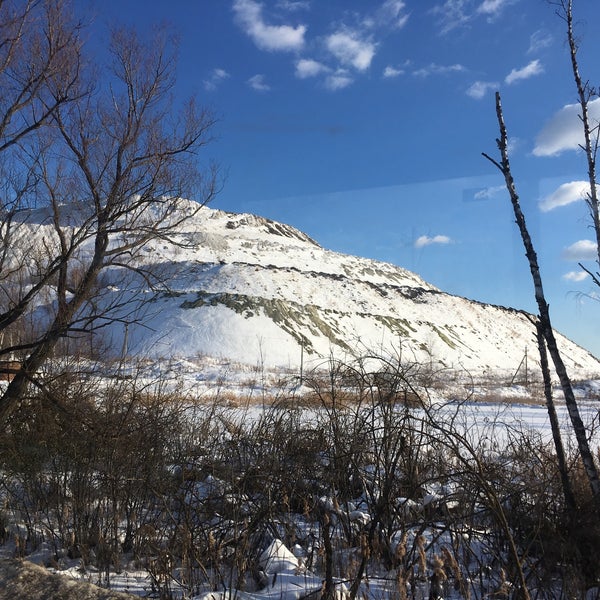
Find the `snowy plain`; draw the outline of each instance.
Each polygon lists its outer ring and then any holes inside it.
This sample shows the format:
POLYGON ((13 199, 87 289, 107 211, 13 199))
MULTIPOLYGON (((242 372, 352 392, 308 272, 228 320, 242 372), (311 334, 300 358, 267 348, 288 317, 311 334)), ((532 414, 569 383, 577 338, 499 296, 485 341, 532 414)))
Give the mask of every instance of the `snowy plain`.
MULTIPOLYGON (((462 384, 427 392, 432 409, 441 422, 446 418, 453 417, 453 422, 476 446, 483 447, 489 452, 501 454, 514 435, 526 434, 550 444, 551 435, 546 408, 539 395, 539 387, 519 385, 466 386, 462 384)), ((201 412, 213 399, 223 396, 224 404, 220 409, 232 423, 246 424, 259 420, 270 407, 273 392, 289 374, 274 370, 260 372, 230 363, 212 360, 205 363, 212 364, 213 372, 206 368, 202 377, 187 363, 171 366, 172 386, 177 384, 202 399, 196 406, 201 412)), ((193 594, 174 585, 171 590, 171 597, 193 600, 228 600, 232 598, 243 600, 297 600, 320 596, 323 584, 322 575, 311 571, 305 564, 308 549, 298 544, 288 547, 279 539, 274 539, 260 554, 258 562, 266 582, 263 588, 252 591, 225 589, 215 591, 208 588, 193 594)), ((42 542, 34 553, 26 557, 27 561, 50 567, 49 571, 79 582, 99 585, 104 588, 138 597, 159 598, 149 572, 131 563, 111 572, 108 583, 105 573, 92 565, 65 556, 57 563, 50 545, 42 542)), ((439 537, 439 533, 421 518, 428 506, 440 499, 439 490, 433 487, 418 501, 399 499, 414 518, 412 526, 407 532, 409 542, 414 544, 420 534, 433 551, 451 543, 447 536, 439 537)), ((600 381, 585 381, 576 387, 581 413, 595 445, 600 445, 600 381)), ((367 574, 361 587, 361 597, 370 600, 390 600, 397 597, 398 591, 394 573, 380 571, 367 574)), ((346 506, 342 512, 347 519, 369 522, 368 510, 357 502, 346 506)), ((430 587, 429 578, 424 578, 409 588, 411 597, 424 600, 428 598, 430 587)), ((569 418, 559 390, 555 388, 558 415, 564 433, 569 431, 569 418)), ((288 406, 277 410, 300 412, 307 421, 311 420, 318 408, 288 406)), ((336 578, 336 598, 343 599, 348 596, 348 581, 336 578)), ((295 383, 293 376, 287 392, 299 398, 310 390, 295 383)), ((0 547, 0 559, 14 556, 14 546, 9 542, 0 547)), ((97 589, 86 594, 85 589, 80 589, 75 599, 99 598, 97 589)), ((487 589, 489 597, 494 595, 497 581, 490 578, 487 589)), ((462 598, 456 590, 446 589, 447 598, 462 598)), ((322 498, 332 511, 332 499, 322 498)), ((574 440, 567 434, 567 444, 572 447, 574 440)), ((149 381, 156 366, 148 368, 149 381)), ((203 485, 212 486, 208 479, 203 485)))
MULTIPOLYGON (((285 395, 287 402, 282 410, 299 412, 308 420, 317 408, 303 407, 303 397, 311 392, 310 380, 320 371, 326 373, 333 359, 352 361, 361 355, 392 356, 409 364, 427 365, 436 380, 423 394, 440 421, 449 418, 478 447, 485 447, 486 452, 502 454, 507 443, 525 431, 549 444, 551 436, 535 363, 536 348, 530 316, 516 310, 483 304, 445 294, 410 272, 393 265, 330 252, 296 229, 251 215, 234 215, 204 208, 177 233, 180 244, 175 247, 156 241, 146 246, 138 264, 153 267, 170 286, 158 294, 133 286, 118 273, 108 273, 104 282, 107 294, 139 296, 145 299, 139 327, 111 326, 102 342, 125 357, 119 376, 177 391, 194 407, 218 404, 231 423, 248 424, 259 420, 277 399, 285 395), (530 362, 529 386, 522 383, 521 364, 528 355, 530 362)), ((257 558, 265 579, 260 590, 204 589, 193 592, 174 586, 172 596, 208 600, 239 598, 243 600, 297 600, 320 594, 323 576, 305 565, 309 548, 272 539, 257 558)), ((559 335, 568 366, 580 383, 576 389, 582 414, 597 447, 600 400, 600 362, 589 353, 559 335)), ((423 516, 442 491, 432 486, 416 499, 397 499, 411 513, 411 526, 406 532, 414 546, 420 534, 434 551, 447 542, 423 516)), ((64 556, 57 562, 49 544, 42 542, 28 560, 52 566, 64 575, 85 582, 107 584, 106 574, 93 566, 64 556)), ((130 562, 110 574, 110 589, 146 597, 157 596, 149 572, 130 562)), ((395 573, 378 570, 365 577, 359 597, 369 600, 391 600, 399 596, 395 573)), ((368 523, 372 517, 360 499, 340 511, 337 518, 368 523)), ((555 387, 559 416, 568 444, 572 444, 569 422, 559 389, 555 387)), ((428 597, 430 583, 425 579, 410 590, 414 600, 428 597)), ((44 230, 44 215, 31 221, 33 238, 52 234, 44 230)), ((335 589, 341 598, 346 595, 348 582, 338 578, 335 589)), ((9 542, 0 547, 0 554, 12 557, 16 548, 9 542)), ((498 580, 489 578, 489 596, 498 580)), ((323 505, 329 507, 333 500, 324 496, 323 505)), ((196 211, 192 202, 182 210, 196 211)), ((451 590, 448 597, 460 597, 451 590)))

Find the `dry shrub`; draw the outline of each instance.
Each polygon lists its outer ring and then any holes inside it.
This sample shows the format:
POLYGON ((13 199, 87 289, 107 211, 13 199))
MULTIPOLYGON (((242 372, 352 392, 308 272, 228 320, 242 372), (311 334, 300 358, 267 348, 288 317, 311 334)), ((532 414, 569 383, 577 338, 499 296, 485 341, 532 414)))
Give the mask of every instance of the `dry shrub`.
POLYGON ((0 436, 5 464, 29 494, 18 499, 24 509, 43 506, 42 516, 48 525, 64 504, 75 523, 66 518, 56 532, 89 558, 92 526, 97 528, 106 572, 127 550, 116 543, 123 531, 121 517, 129 520, 131 558, 150 568, 157 590, 168 591, 176 581, 190 591, 203 586, 248 590, 261 580, 255 559, 275 535, 287 545, 300 544, 306 552, 306 567, 323 576, 328 564, 334 577, 340 564, 358 598, 365 578, 378 570, 388 570, 400 599, 412 592, 454 587, 461 597, 517 589, 517 560, 527 570, 527 581, 542 595, 555 592, 557 576, 565 580, 565 589, 577 595, 599 574, 594 559, 600 536, 585 476, 576 460, 570 470, 580 507, 574 520, 566 515, 553 450, 528 432, 512 427, 506 448, 480 445, 480 429, 461 430, 460 407, 444 421, 444 412, 432 407, 413 408, 395 403, 389 390, 411 390, 400 371, 397 379, 380 378, 381 389, 371 386, 370 374, 353 379, 361 384, 351 390, 348 375, 314 383, 310 411, 297 410, 297 398, 283 390, 273 394, 273 405, 263 404, 264 397, 244 398, 242 410, 220 405, 193 406, 193 419, 182 425, 182 398, 130 392, 135 380, 124 382, 102 402, 96 385, 90 395, 76 380, 59 379, 61 389, 71 389, 62 404, 72 410, 64 414, 32 396, 29 407, 0 436), (437 489, 437 500, 423 508, 424 494, 437 489), (409 512, 398 498, 409 498, 421 507, 409 512), (250 400, 260 400, 263 410, 243 411, 250 400), (356 508, 370 517, 366 522, 349 517, 356 508), (53 474, 52 495, 43 476, 53 474), (69 506, 74 490, 78 493, 79 505, 69 506), (78 472, 80 489, 68 478, 78 472), (509 542, 515 542, 516 553, 507 554, 509 542), (88 507, 101 505, 103 512, 94 514, 88 507), (458 500, 459 507, 451 510, 451 500, 458 500), (102 472, 109 461, 112 471, 102 472))

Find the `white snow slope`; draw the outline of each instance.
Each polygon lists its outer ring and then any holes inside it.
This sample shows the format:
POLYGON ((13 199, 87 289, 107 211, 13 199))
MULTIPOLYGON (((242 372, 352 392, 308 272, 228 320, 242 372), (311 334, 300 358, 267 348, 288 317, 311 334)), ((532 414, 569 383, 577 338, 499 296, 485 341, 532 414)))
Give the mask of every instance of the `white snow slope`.
MULTIPOLYGON (((385 263, 329 251, 295 228, 252 215, 228 213, 204 207, 195 215, 196 204, 183 201, 181 209, 191 214, 175 235, 179 247, 157 239, 146 246, 138 263, 157 269, 168 282, 169 292, 158 293, 147 306, 143 325, 128 327, 126 342, 129 354, 156 359, 208 356, 246 364, 297 368, 302 360, 307 367, 327 360, 332 354, 343 357, 401 352, 404 360, 436 362, 443 367, 480 374, 500 370, 515 371, 527 347, 530 356, 537 356, 534 328, 525 313, 446 294, 406 269, 385 263)), ((600 375, 600 363, 590 353, 559 335, 559 345, 572 376, 600 375)), ((112 347, 119 351, 123 344, 123 326, 119 323, 109 333, 112 347)), ((103 281, 117 295, 119 283, 103 281)), ((38 225, 32 235, 42 235, 46 224, 38 225)))

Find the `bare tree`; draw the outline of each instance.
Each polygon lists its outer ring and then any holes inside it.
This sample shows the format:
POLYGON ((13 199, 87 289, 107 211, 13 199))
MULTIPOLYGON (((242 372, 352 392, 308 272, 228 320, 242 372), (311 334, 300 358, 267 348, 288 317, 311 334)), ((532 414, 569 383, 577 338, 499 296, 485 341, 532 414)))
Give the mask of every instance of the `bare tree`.
POLYGON ((36 184, 35 156, 25 160, 22 144, 42 127, 49 125, 51 118, 61 107, 74 101, 80 92, 77 85, 81 63, 80 25, 71 18, 62 2, 33 0, 25 2, 2 0, 0 6, 0 131, 0 281, 3 285, 0 289, 0 331, 2 335, 2 345, 6 343, 6 333, 23 309, 41 290, 53 273, 51 268, 46 278, 39 277, 19 299, 14 296, 14 289, 20 284, 24 285, 24 270, 29 264, 37 262, 32 250, 19 243, 18 227, 14 221, 18 211, 26 208, 36 184))
POLYGON ((552 383, 543 328, 539 320, 535 321, 540 364, 544 385, 544 393, 553 439, 556 455, 557 466, 561 477, 561 482, 566 506, 570 514, 574 514, 576 510, 576 502, 571 483, 569 477, 566 454, 563 443, 557 414, 552 391, 552 383))
POLYGON ((61 0, 32 0, 22 1, 0 0, 0 83, 2 90, 0 101, 0 151, 4 151, 17 144, 29 134, 42 126, 62 106, 74 100, 77 94, 76 84, 79 71, 81 54, 81 43, 79 38, 80 24, 74 20, 61 0))
MULTIPOLYGON (((87 335, 117 318, 131 319, 129 304, 135 293, 131 288, 115 295, 108 285, 129 271, 135 274, 138 286, 146 288, 159 280, 150 265, 134 260, 151 240, 175 242, 174 231, 216 193, 217 169, 203 162, 198 151, 209 142, 214 119, 209 111, 198 109, 193 99, 183 104, 174 94, 175 55, 173 38, 164 30, 157 30, 151 40, 143 41, 133 30, 114 30, 110 46, 112 62, 104 72, 85 57, 78 35, 79 26, 69 18, 66 0, 27 2, 27 12, 16 13, 14 29, 21 33, 32 18, 36 40, 45 41, 44 61, 26 53, 35 51, 23 42, 12 51, 17 65, 40 64, 39 90, 27 79, 15 93, 16 99, 4 108, 4 130, 0 129, 2 157, 6 174, 3 183, 12 196, 4 205, 0 221, 0 276, 3 284, 0 299, 0 356, 19 358, 12 379, 0 397, 0 422, 5 422, 30 383, 37 383, 36 374, 62 340, 87 335), (46 312, 41 316, 38 304, 49 289, 51 302, 44 302, 46 312), (35 244, 29 239, 35 223, 43 233, 35 244), (196 198, 198 203, 191 206, 181 198, 196 198), (64 55, 54 47, 65 48, 64 55), (17 99, 23 96, 27 105, 17 99)), ((0 48, 10 46, 13 32, 1 30, 0 48)), ((0 0, 0 11, 9 3, 0 0)))
MULTIPOLYGON (((570 378, 558 347, 551 321, 549 307, 545 297, 540 270, 535 249, 528 230, 511 170, 508 152, 508 136, 503 114, 500 94, 496 91, 496 111, 500 133, 500 137, 496 140, 500 154, 500 162, 485 153, 482 155, 499 169, 505 180, 506 187, 509 193, 515 217, 521 236, 527 257, 534 286, 534 291, 539 313, 539 321, 538 330, 542 335, 552 360, 562 388, 566 404, 577 442, 580 454, 595 501, 600 507, 600 480, 592 452, 589 445, 586 429, 581 418, 570 378)), ((554 436, 561 437, 559 432, 553 431, 554 436)))
MULTIPOLYGON (((579 118, 583 127, 584 143, 579 146, 584 152, 587 164, 587 171, 590 188, 586 196, 586 201, 589 211, 596 240, 597 250, 597 263, 600 268, 600 208, 596 176, 596 162, 600 138, 600 123, 594 122, 590 114, 589 105, 592 100, 599 97, 597 89, 581 77, 578 60, 579 43, 575 37, 572 4, 572 0, 558 0, 550 3, 557 6, 556 13, 566 24, 572 74, 574 78, 580 110, 579 118)), ((580 263, 580 267, 590 275, 595 284, 600 286, 600 273, 595 273, 580 263)))

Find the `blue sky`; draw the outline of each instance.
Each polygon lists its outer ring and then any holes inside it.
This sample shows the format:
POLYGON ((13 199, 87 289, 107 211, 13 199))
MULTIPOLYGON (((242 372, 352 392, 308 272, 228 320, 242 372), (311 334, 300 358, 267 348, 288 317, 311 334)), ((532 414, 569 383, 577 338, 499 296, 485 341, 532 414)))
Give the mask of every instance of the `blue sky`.
MULTIPOLYGON (((107 25, 120 23, 146 30, 159 21, 168 21, 180 38, 177 95, 195 95, 218 116, 214 142, 205 150, 227 173, 223 191, 211 206, 235 212, 248 211, 295 225, 329 249, 391 262, 414 271, 443 290, 482 301, 535 311, 533 290, 524 253, 500 174, 480 153, 495 154, 497 131, 493 92, 500 89, 510 140, 513 172, 536 247, 555 327, 600 356, 600 304, 593 297, 597 291, 576 265, 580 259, 593 269, 594 246, 582 193, 586 172, 584 156, 578 151, 576 97, 565 39, 565 25, 546 0, 104 0, 93 3, 77 0, 96 15, 89 41, 103 43, 107 25)), ((600 1, 574 0, 576 31, 581 42, 580 67, 584 78, 598 79, 600 1)), ((600 119, 600 102, 591 109, 600 119)))

